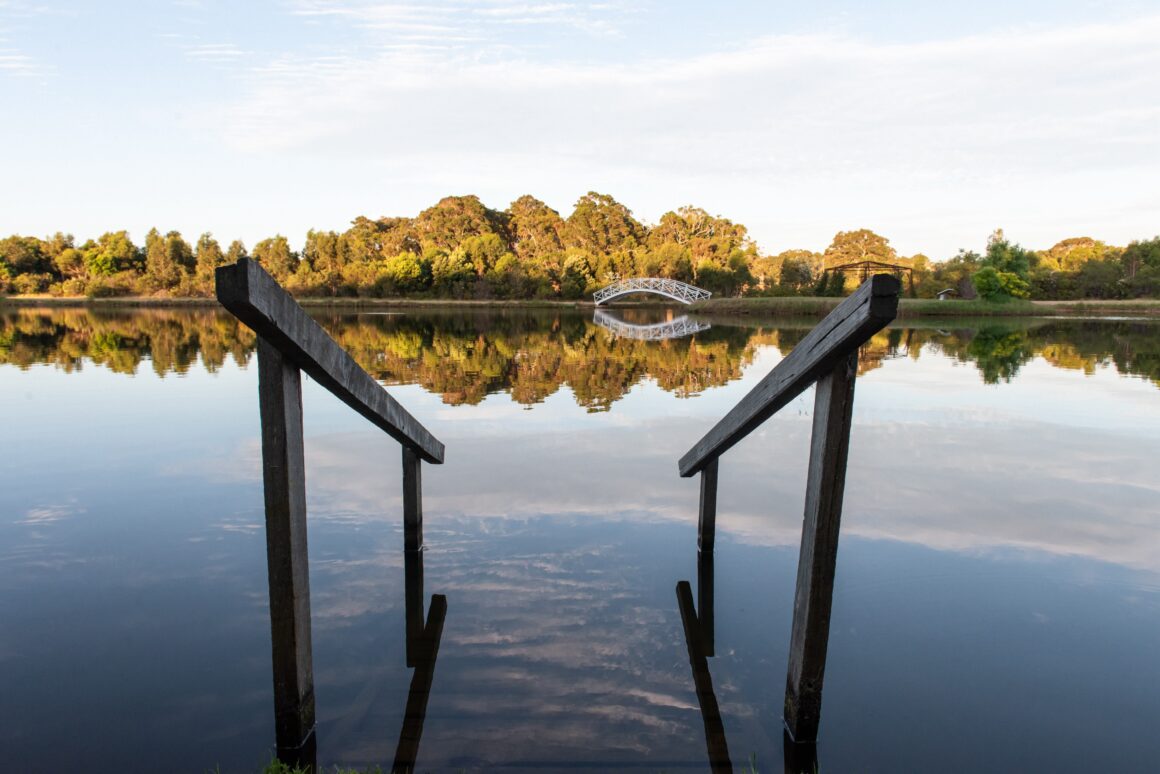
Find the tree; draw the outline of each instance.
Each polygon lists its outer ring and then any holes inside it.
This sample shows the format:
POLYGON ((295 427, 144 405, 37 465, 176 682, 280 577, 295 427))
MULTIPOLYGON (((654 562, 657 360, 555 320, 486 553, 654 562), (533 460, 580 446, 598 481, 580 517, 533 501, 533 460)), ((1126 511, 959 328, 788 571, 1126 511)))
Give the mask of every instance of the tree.
POLYGON ((578 200, 572 214, 567 218, 564 239, 566 246, 586 251, 590 253, 608 255, 618 250, 634 248, 640 244, 645 234, 645 229, 632 215, 628 208, 614 200, 611 196, 590 191, 578 200))
POLYGON ((785 251, 774 259, 780 263, 778 278, 779 285, 787 291, 798 292, 807 287, 813 282, 816 268, 820 262, 820 255, 811 251, 798 249, 785 251))
POLYGON ((250 257, 242 240, 235 239, 230 244, 226 253, 226 258, 227 264, 232 264, 241 259, 250 257))
POLYGON ((543 202, 529 195, 524 195, 512 202, 507 211, 513 253, 522 261, 542 264, 548 255, 557 254, 563 250, 562 234, 565 229, 565 222, 558 212, 548 206, 543 202))
POLYGON ((981 265, 993 267, 999 272, 1013 273, 1024 280, 1028 276, 1032 261, 1032 253, 1006 239, 1002 229, 996 229, 988 239, 986 252, 981 265))
POLYGON ((123 271, 140 270, 142 262, 141 252, 131 241, 127 232, 122 230, 117 232, 106 232, 94 243, 90 242, 82 246, 83 260, 88 273, 93 276, 109 276, 123 271))
POLYGON ((435 290, 442 295, 460 297, 466 294, 471 283, 475 277, 474 266, 465 259, 460 251, 449 252, 439 248, 432 247, 425 251, 423 257, 431 266, 432 279, 435 290))
POLYGON ((184 252, 191 252, 178 232, 170 232, 163 237, 154 227, 147 233, 145 243, 145 273, 150 285, 155 289, 167 289, 175 287, 181 280, 183 272, 184 252))
POLYGON ((1027 298, 1030 294, 1030 286, 1028 280, 1032 259, 1032 254, 1017 244, 1006 239, 1002 230, 997 228, 988 239, 987 251, 981 262, 982 268, 972 276, 972 282, 979 295, 988 300, 1000 300, 1004 298, 1027 298))
POLYGON ((46 255, 43 244, 40 240, 34 237, 13 236, 0 240, 0 261, 7 265, 14 275, 42 273, 49 272, 54 268, 51 259, 46 255))
POLYGON ((280 282, 284 282, 297 268, 298 258, 291 249, 286 238, 280 234, 274 237, 263 240, 256 244, 252 255, 253 259, 261 265, 276 279, 280 282))
POLYGON ((384 274, 391 287, 395 292, 404 293, 422 290, 430 283, 431 271, 430 265, 422 262, 419 256, 409 252, 400 252, 386 261, 384 265, 384 274))
POLYGON ((199 238, 195 250, 196 274, 200 285, 204 288, 212 289, 214 282, 216 268, 227 264, 227 259, 220 246, 210 232, 205 232, 199 238))
POLYGON ((507 217, 505 213, 489 209, 474 195, 445 197, 435 205, 421 212, 414 222, 415 228, 421 241, 448 250, 454 250, 465 238, 490 233, 498 234, 506 243, 507 217))
POLYGON ((977 295, 971 280, 972 275, 978 271, 982 264, 982 257, 977 252, 960 249, 958 253, 950 259, 936 265, 934 272, 937 285, 941 286, 935 292, 946 287, 953 287, 962 299, 973 299, 977 295))
POLYGON ((702 261, 709 260, 724 268, 730 256, 737 250, 745 251, 752 246, 746 228, 727 219, 713 216, 703 209, 686 206, 662 215, 660 223, 648 232, 648 244, 654 250, 665 244, 674 243, 687 249, 693 262, 698 264, 702 261))
POLYGON ((1125 275, 1129 279, 1134 279, 1141 268, 1149 267, 1160 271, 1160 235, 1149 240, 1131 242, 1122 254, 1121 259, 1125 275))
POLYGON ((824 266, 828 268, 848 263, 866 261, 876 261, 888 263, 896 263, 896 251, 889 244, 887 239, 868 229, 859 229, 854 231, 838 232, 829 246, 823 254, 824 266))
POLYGON ((1119 250, 1089 237, 1077 237, 1062 240, 1047 250, 1037 253, 1038 263, 1049 270, 1072 272, 1078 271, 1088 261, 1101 261, 1119 258, 1119 250))
POLYGON ((322 231, 308 230, 302 253, 302 261, 307 264, 315 271, 325 275, 338 274, 348 261, 347 243, 345 239, 336 232, 332 231, 322 231))
POLYGON ((998 271, 992 266, 987 265, 971 276, 976 292, 984 299, 990 301, 999 301, 1010 298, 1026 298, 1030 296, 1028 283, 1013 272, 998 271))
POLYGON ((501 237, 494 233, 486 233, 481 235, 469 237, 463 240, 454 251, 459 254, 461 261, 472 266, 476 275, 481 276, 492 269, 503 256, 508 253, 507 245, 501 237))

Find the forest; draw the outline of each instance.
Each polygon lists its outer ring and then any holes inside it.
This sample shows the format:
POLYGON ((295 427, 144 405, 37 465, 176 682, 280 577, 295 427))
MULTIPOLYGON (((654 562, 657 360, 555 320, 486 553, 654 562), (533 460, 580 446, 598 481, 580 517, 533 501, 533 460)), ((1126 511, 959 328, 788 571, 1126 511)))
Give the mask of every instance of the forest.
POLYGON ((520 197, 503 210, 490 209, 474 195, 446 197, 413 217, 355 218, 346 232, 308 230, 300 252, 282 234, 263 239, 248 249, 239 239, 224 246, 208 231, 191 243, 178 231, 149 230, 140 246, 123 229, 80 244, 67 232, 44 237, 13 235, 0 240, 0 295, 47 295, 65 297, 212 297, 214 269, 244 256, 256 260, 298 297, 481 299, 580 299, 620 277, 659 276, 690 282, 722 296, 839 296, 851 291, 859 279, 834 268, 869 260, 898 267, 907 295, 928 299, 949 288, 959 298, 1064 300, 1160 297, 1160 237, 1145 238, 1117 247, 1089 237, 1068 237, 1045 249, 1027 249, 997 230, 988 237, 984 253, 965 250, 938 260, 922 254, 900 256, 885 237, 865 228, 839 232, 824 250, 792 249, 771 255, 760 252, 745 226, 688 205, 666 213, 653 225, 644 224, 610 195, 591 192, 581 197, 567 218, 530 194, 520 197))

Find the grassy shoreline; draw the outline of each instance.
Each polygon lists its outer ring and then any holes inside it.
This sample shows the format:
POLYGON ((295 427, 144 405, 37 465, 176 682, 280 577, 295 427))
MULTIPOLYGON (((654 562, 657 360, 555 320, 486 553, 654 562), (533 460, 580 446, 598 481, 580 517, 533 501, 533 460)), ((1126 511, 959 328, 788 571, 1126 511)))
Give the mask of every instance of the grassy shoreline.
MULTIPOLYGON (((1014 300, 1003 302, 903 298, 900 304, 898 319, 926 317, 986 317, 1109 316, 1160 317, 1160 299, 1049 301, 1014 300)), ((595 306, 590 300, 480 300, 306 297, 297 299, 303 307, 341 310, 422 308, 426 307, 584 309, 595 306)), ((807 317, 821 318, 841 302, 842 298, 822 297, 770 297, 766 298, 721 298, 698 302, 689 307, 690 311, 724 317, 763 316, 807 317)), ((116 297, 112 298, 62 297, 37 295, 0 297, 0 307, 82 307, 104 309, 165 308, 214 308, 220 306, 214 298, 116 297)), ((617 304, 639 308, 667 305, 663 301, 617 304)))

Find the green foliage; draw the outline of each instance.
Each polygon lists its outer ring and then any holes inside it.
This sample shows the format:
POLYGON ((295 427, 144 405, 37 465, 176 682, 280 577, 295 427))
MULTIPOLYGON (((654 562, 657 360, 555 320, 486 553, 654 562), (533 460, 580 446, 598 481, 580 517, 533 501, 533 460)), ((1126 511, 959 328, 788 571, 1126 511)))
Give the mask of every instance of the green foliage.
POLYGON ((1030 271, 1032 254, 1017 244, 1009 241, 1005 238, 1003 231, 999 229, 992 233, 988 240, 986 253, 982 261, 983 266, 994 268, 997 272, 1013 274, 1022 279, 1026 279, 1030 271))
MULTIPOLYGON (((345 232, 308 230, 300 257, 281 234, 257 243, 252 256, 294 295, 349 296, 399 295, 456 298, 582 298, 595 287, 626 277, 658 276, 700 284, 717 296, 844 296, 855 280, 825 269, 868 259, 911 267, 914 277, 907 291, 928 299, 949 286, 963 299, 974 299, 977 291, 990 299, 1117 299, 1160 296, 1160 237, 1134 242, 1122 249, 1088 237, 1067 238, 1036 254, 1006 239, 1000 230, 989 237, 985 256, 967 250, 939 263, 922 254, 899 258, 887 239, 867 229, 838 232, 824 254, 801 249, 761 255, 744 226, 689 205, 665 213, 654 227, 638 222, 627 207, 605 194, 590 192, 579 199, 567 219, 535 197, 522 195, 501 212, 487 207, 475 196, 448 196, 413 217, 356 217, 345 232)), ((247 256, 245 244, 235 239, 225 251, 208 231, 191 247, 178 232, 152 229, 139 249, 124 231, 108 232, 77 247, 71 235, 59 232, 43 239, 14 235, 0 240, 0 292, 103 295, 142 294, 212 296, 215 268, 247 256)))
POLYGON ((857 230, 837 233, 824 254, 825 266, 831 267, 853 262, 876 261, 891 263, 896 261, 896 252, 887 239, 868 229, 857 230))
POLYGON ((992 266, 985 266, 973 275, 972 279, 975 289, 979 296, 988 301, 998 301, 1010 298, 1028 298, 1030 286, 1027 282, 1013 272, 999 271, 992 266))
POLYGON ((82 247, 83 261, 89 274, 95 276, 110 276, 122 271, 139 271, 142 267, 142 253, 131 241, 126 231, 105 232, 95 243, 90 242, 82 247))
POLYGON ((281 235, 260 241, 254 247, 252 258, 256 261, 280 281, 286 280, 297 269, 298 257, 291 249, 287 239, 281 235))
POLYGON ((578 200, 572 213, 566 221, 564 232, 564 242, 566 246, 589 252, 595 255, 608 255, 620 247, 632 249, 639 245, 645 233, 645 229, 632 215, 628 208, 617 202, 611 196, 590 191, 578 200))
POLYGON ((43 248, 41 240, 34 237, 26 237, 15 235, 0 240, 0 261, 7 266, 13 275, 43 273, 51 271, 52 267, 51 261, 43 248))
POLYGON ((492 233, 497 234, 506 240, 507 214, 485 207, 476 195, 445 197, 432 207, 421 212, 414 222, 414 227, 422 243, 429 244, 448 250, 453 250, 469 237, 492 233))
POLYGON ((976 291, 984 300, 995 301, 1005 298, 1029 298, 1031 286, 1028 280, 1030 273, 1033 254, 1018 245, 1007 240, 1001 229, 994 231, 988 240, 987 251, 981 262, 981 268, 970 277, 976 291))
POLYGON ((397 293, 408 293, 422 290, 430 285, 431 277, 431 269, 430 264, 424 263, 419 256, 408 252, 401 252, 384 262, 383 271, 391 289, 397 293))

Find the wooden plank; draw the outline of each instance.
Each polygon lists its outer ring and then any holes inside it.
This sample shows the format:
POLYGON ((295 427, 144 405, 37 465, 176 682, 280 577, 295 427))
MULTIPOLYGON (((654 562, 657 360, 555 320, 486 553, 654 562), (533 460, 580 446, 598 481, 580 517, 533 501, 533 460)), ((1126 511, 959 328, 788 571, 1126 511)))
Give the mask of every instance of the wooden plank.
POLYGON ((795 742, 815 742, 818 733, 831 610, 857 365, 857 354, 854 350, 817 384, 801 545, 800 549, 784 707, 785 728, 795 742))
POLYGON ((741 440, 861 345, 896 316, 901 283, 893 276, 876 274, 821 321, 781 362, 679 460, 680 476, 690 477, 741 440))
POLYGON ((717 505, 718 466, 719 458, 712 458, 701 471, 699 507, 698 538, 698 547, 703 551, 713 552, 715 537, 715 524, 717 505))
POLYGON ((404 548, 409 551, 419 551, 423 544, 422 522, 423 516, 422 508, 421 471, 422 460, 413 449, 403 445, 402 450, 403 480, 403 504, 404 548))
POLYGON ((309 743, 315 723, 315 704, 312 672, 311 629, 300 371, 270 343, 260 339, 258 343, 259 387, 270 609, 276 734, 277 747, 293 757, 291 753, 309 743))
POLYGON ((701 638, 701 626, 694 608, 690 584, 686 581, 679 581, 675 587, 695 689, 702 716, 711 771, 715 774, 729 774, 733 771, 722 720, 701 638))
POLYGON ((417 663, 410 686, 402 726, 392 769, 392 774, 411 774, 414 770, 420 742, 447 610, 446 596, 435 593, 432 597, 424 633, 421 657, 417 663))
POLYGON ((444 445, 436 439, 368 374, 253 260, 242 259, 233 265, 216 269, 216 294, 223 306, 263 338, 269 341, 291 361, 340 399, 404 445, 415 450, 425 461, 437 464, 444 462, 444 445))

